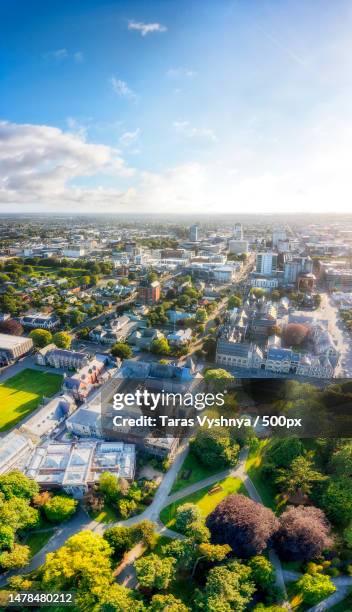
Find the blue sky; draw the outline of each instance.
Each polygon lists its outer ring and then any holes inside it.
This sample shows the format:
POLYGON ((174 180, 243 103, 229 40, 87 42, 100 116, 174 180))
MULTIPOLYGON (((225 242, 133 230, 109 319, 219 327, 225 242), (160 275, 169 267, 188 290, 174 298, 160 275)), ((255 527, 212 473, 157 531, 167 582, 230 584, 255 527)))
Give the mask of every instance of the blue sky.
POLYGON ((54 0, 3 0, 0 8, 0 211, 51 211, 104 212, 134 211, 167 212, 277 212, 288 211, 342 212, 350 210, 352 44, 350 40, 352 5, 347 1, 309 0, 164 0, 156 1, 54 0))

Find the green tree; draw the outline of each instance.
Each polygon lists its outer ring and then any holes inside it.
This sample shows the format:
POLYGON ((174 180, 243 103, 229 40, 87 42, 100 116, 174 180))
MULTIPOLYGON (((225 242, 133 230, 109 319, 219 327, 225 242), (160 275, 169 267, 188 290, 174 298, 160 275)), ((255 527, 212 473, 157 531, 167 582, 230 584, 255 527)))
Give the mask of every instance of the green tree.
POLYGON ((289 466, 294 459, 304 454, 304 447, 301 441, 296 437, 295 437, 272 440, 265 454, 265 463, 269 463, 278 468, 284 468, 289 466))
POLYGON ((230 433, 227 429, 200 429, 197 433, 196 437, 191 442, 191 447, 193 452, 201 463, 207 466, 221 469, 227 466, 234 466, 237 462, 239 450, 239 445, 231 439, 230 433))
POLYGON ((69 349, 71 345, 72 339, 69 333, 64 331, 60 331, 62 332, 56 332, 53 337, 53 341, 58 348, 65 349, 69 349))
POLYGON ((162 595, 158 594, 153 596, 149 608, 149 612, 190 612, 190 609, 180 600, 176 598, 171 594, 162 595))
POLYGON ((136 536, 135 531, 132 527, 119 526, 115 526, 117 527, 112 527, 106 530, 103 537, 109 544, 115 556, 120 556, 128 550, 132 548, 136 541, 136 536))
POLYGON ((109 587, 108 591, 101 595, 98 606, 94 608, 94 612, 132 612, 146 612, 146 609, 142 602, 137 599, 137 595, 134 591, 119 584, 114 583, 109 587))
POLYGON ((274 568, 272 564, 267 558, 262 555, 256 555, 250 559, 248 564, 252 571, 251 575, 254 581, 258 588, 265 591, 271 590, 275 583, 275 572, 274 568))
POLYGON ((205 308, 198 308, 196 312, 196 321, 199 323, 205 323, 208 317, 207 312, 205 308))
POLYGON ((341 476, 352 477, 352 443, 350 442, 345 444, 334 453, 331 458, 330 464, 330 468, 334 474, 341 476))
POLYGON ((189 529, 191 525, 200 521, 202 517, 201 512, 198 506, 192 503, 186 503, 179 506, 176 511, 175 529, 182 533, 187 534, 189 529))
POLYGON ((229 310, 231 310, 235 308, 240 308, 242 303, 242 301, 240 297, 238 296, 232 295, 234 296, 230 296, 227 306, 229 310))
POLYGON ((50 331, 43 329, 35 329, 30 332, 29 336, 33 341, 35 347, 42 348, 46 346, 50 343, 52 342, 52 335, 50 331))
POLYGON ((220 369, 209 369, 205 372, 204 379, 206 383, 212 386, 217 390, 222 391, 226 390, 229 386, 229 385, 233 384, 235 380, 234 376, 227 371, 223 369, 219 368, 220 369))
POLYGON ((326 477, 318 471, 314 469, 312 461, 308 457, 300 456, 294 459, 288 468, 282 468, 278 470, 279 474, 275 482, 291 497, 299 492, 304 495, 308 495, 311 493, 314 483, 325 481, 326 477))
POLYGON ((35 481, 27 477, 21 472, 18 469, 0 476, 0 491, 6 500, 16 497, 31 500, 39 491, 39 486, 35 481))
POLYGON ((108 595, 113 580, 110 557, 111 551, 109 544, 98 534, 91 531, 82 531, 70 537, 62 547, 55 551, 47 554, 45 562, 41 569, 41 590, 56 591, 68 591, 72 590, 76 592, 76 604, 79 609, 93 610, 95 605, 108 595))
POLYGON ((164 590, 168 588, 175 575, 174 567, 177 560, 171 557, 163 557, 162 559, 156 554, 152 553, 152 554, 142 557, 135 562, 135 566, 138 583, 142 587, 149 590, 164 590))
POLYGON ((111 350, 111 354, 115 357, 117 357, 121 359, 130 359, 133 355, 132 349, 131 348, 127 343, 121 342, 117 342, 112 346, 111 350))
POLYGON ((170 353, 170 346, 166 338, 157 338, 152 341, 150 349, 153 354, 164 354, 166 355, 170 353))
POLYGON ((196 596, 196 609, 204 610, 204 612, 231 612, 231 610, 236 610, 236 612, 243 612, 251 600, 255 590, 255 586, 251 576, 251 569, 237 561, 232 561, 225 566, 221 566, 213 568, 209 571, 204 591, 196 596))
POLYGON ((311 574, 305 573, 296 584, 297 586, 297 590, 301 592, 305 603, 310 606, 313 606, 329 596, 335 592, 336 588, 329 576, 318 573, 311 574))
POLYGON ((1 551, 6 550, 10 550, 13 548, 14 542, 14 531, 12 527, 8 525, 2 524, 4 525, 0 525, 0 549, 1 551))
POLYGON ((37 510, 29 505, 29 501, 21 498, 13 497, 6 501, 0 499, 0 524, 4 524, 10 526, 15 531, 33 527, 37 525, 39 521, 39 514, 37 510))
POLYGON ((352 512, 352 483, 350 479, 345 477, 338 478, 329 480, 327 487, 322 496, 321 505, 325 511, 329 519, 336 525, 347 526, 351 520, 352 512))
POLYGON ((120 490, 118 476, 110 472, 104 472, 100 475, 99 482, 99 489, 101 493, 107 501, 111 503, 116 502, 119 498, 120 490))
POLYGON ((77 506, 77 501, 69 497, 61 495, 54 495, 44 506, 44 510, 45 514, 49 521, 54 522, 61 522, 67 520, 75 513, 77 506))
POLYGON ((9 570, 26 566, 29 560, 30 552, 29 546, 19 544, 15 543, 11 551, 5 551, 0 554, 0 563, 1 567, 5 570, 9 570))

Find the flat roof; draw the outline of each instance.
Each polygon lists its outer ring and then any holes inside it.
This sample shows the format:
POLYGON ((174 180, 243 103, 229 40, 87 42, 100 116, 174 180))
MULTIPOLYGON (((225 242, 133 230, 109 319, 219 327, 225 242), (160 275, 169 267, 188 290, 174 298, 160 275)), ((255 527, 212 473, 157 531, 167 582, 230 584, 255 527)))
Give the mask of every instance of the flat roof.
POLYGON ((8 334, 4 334, 0 333, 0 348, 6 348, 11 349, 23 344, 31 340, 30 338, 23 336, 15 336, 8 334))

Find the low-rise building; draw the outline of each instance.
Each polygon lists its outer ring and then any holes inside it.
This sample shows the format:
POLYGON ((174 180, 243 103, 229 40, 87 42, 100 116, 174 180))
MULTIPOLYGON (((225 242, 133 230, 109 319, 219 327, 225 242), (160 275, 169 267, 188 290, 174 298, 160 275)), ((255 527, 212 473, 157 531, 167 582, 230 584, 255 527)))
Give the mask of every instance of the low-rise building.
POLYGON ((33 347, 33 343, 32 339, 27 337, 21 336, 15 336, 8 334, 0 334, 0 365, 7 365, 29 353, 33 347))
POLYGON ((98 481, 102 473, 108 471, 131 482, 134 478, 136 457, 134 445, 117 442, 104 442, 96 440, 84 440, 84 441, 64 443, 51 443, 47 445, 39 446, 34 450, 26 471, 27 476, 34 479, 42 489, 62 490, 76 498, 80 498, 98 481))
POLYGON ((20 321, 23 326, 32 328, 36 328, 45 329, 51 331, 58 327, 60 321, 58 317, 54 314, 37 313, 30 315, 28 314, 21 317, 20 321))
POLYGON ((49 366, 59 369, 65 368, 77 370, 83 368, 88 362, 88 358, 85 353, 66 349, 60 349, 55 346, 55 344, 51 344, 37 351, 35 359, 38 365, 49 366))

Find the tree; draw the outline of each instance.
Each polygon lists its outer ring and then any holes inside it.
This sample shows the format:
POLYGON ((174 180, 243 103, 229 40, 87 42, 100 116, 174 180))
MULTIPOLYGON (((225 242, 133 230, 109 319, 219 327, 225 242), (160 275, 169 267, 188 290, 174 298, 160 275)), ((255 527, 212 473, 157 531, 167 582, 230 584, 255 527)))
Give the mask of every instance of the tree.
POLYGON ((131 348, 127 343, 121 342, 117 342, 112 346, 111 350, 111 354, 115 357, 117 357, 121 359, 129 359, 132 357, 133 353, 131 348))
POLYGON ((206 383, 213 386, 216 390, 223 391, 228 388, 228 386, 232 384, 235 380, 234 376, 227 371, 223 369, 219 368, 220 369, 209 369, 205 372, 204 379, 206 383))
POLYGON ((0 525, 0 549, 1 551, 6 550, 10 550, 13 548, 14 542, 14 531, 12 527, 4 524, 5 525, 0 525))
MULTIPOLYGON (((119 584, 113 583, 115 584, 110 585, 108 590, 102 593, 99 599, 98 611, 105 612, 132 612, 146 612, 146 609, 142 602, 137 599, 137 594, 132 590, 119 584)), ((94 610, 97 610, 95 607, 94 610)))
POLYGON ((265 463, 271 463, 276 468, 284 468, 289 466, 295 458, 304 454, 304 447, 301 441, 297 437, 293 437, 287 438, 277 439, 270 442, 270 444, 265 454, 265 463))
POLYGON ((279 554, 284 560, 291 561, 307 561, 320 556, 324 550, 332 546, 333 541, 330 535, 330 527, 322 510, 311 506, 300 506, 296 507, 290 507, 281 514, 280 519, 280 526, 278 531, 275 536, 275 545, 279 554))
POLYGON ((303 596, 304 603, 310 606, 313 606, 329 596, 335 592, 336 588, 329 576, 318 573, 312 574, 305 573, 296 584, 297 586, 297 590, 301 592, 303 596))
POLYGON ((109 544, 115 556, 120 556, 128 550, 132 548, 136 541, 135 532, 133 528, 129 527, 121 526, 113 527, 106 530, 103 537, 109 544))
POLYGON ((294 459, 288 468, 283 468, 279 469, 279 474, 275 481, 289 496, 293 496, 298 493, 305 495, 309 495, 311 493, 313 484, 319 482, 326 480, 326 477, 312 467, 313 463, 308 457, 300 456, 294 459))
POLYGON ((39 521, 39 514, 37 510, 29 505, 29 501, 25 499, 13 497, 6 501, 0 500, 0 524, 5 524, 11 527, 15 531, 36 526, 39 521))
POLYGON ((341 477, 330 481, 322 495, 321 504, 329 519, 336 525, 347 526, 351 520, 352 512, 352 483, 350 479, 345 477, 341 477))
POLYGON ((33 341, 35 347, 42 348, 46 346, 50 343, 52 342, 52 335, 50 331, 43 329, 35 329, 30 332, 29 336, 33 341))
POLYGON ((215 467, 223 468, 227 466, 234 466, 237 462, 239 450, 239 445, 231 439, 230 431, 226 429, 200 429, 197 433, 196 437, 191 442, 191 448, 193 452, 202 464, 211 467, 215 467))
POLYGON ((0 322, 0 333, 9 334, 17 336, 19 336, 23 335, 24 331, 23 327, 19 322, 14 319, 7 319, 7 320, 0 322))
POLYGON ((214 544, 229 544, 234 552, 241 557, 247 558, 260 553, 266 549, 272 538, 279 526, 278 520, 271 510, 241 494, 237 495, 228 495, 214 510, 207 518, 206 524, 210 531, 211 535, 211 542, 214 544))
POLYGON ((5 570, 9 570, 26 566, 28 562, 30 554, 30 550, 29 546, 19 544, 15 543, 11 551, 5 551, 0 554, 0 563, 1 567, 5 570))
POLYGON ((175 598, 172 594, 162 595, 158 594, 153 596, 149 608, 149 612, 190 612, 190 609, 186 606, 185 606, 181 600, 175 598))
POLYGON ((200 521, 202 517, 201 512, 198 506, 192 503, 186 503, 179 506, 176 511, 175 528, 179 532, 186 534, 188 530, 191 525, 200 521))
POLYGON ((41 590, 58 591, 76 591, 76 604, 79 609, 92 610, 99 600, 107 596, 113 579, 110 558, 111 550, 108 542, 98 534, 91 531, 82 531, 70 537, 62 547, 46 556, 46 560, 41 570, 41 590))
POLYGON ((61 495, 54 495, 44 506, 44 510, 45 514, 49 521, 54 522, 61 522, 67 520, 75 513, 77 505, 77 501, 69 497, 61 495))
POLYGON ((341 476, 352 477, 352 443, 349 442, 337 450, 332 456, 330 462, 330 468, 333 473, 341 476))
POLYGON ((242 303, 242 301, 240 297, 235 295, 229 297, 227 307, 230 311, 231 310, 235 308, 240 308, 242 303))
POLYGON ((135 566, 138 583, 143 588, 150 590, 154 589, 157 590, 164 590, 169 586, 174 577, 174 568, 176 561, 173 557, 163 557, 162 559, 157 555, 152 553, 152 554, 142 557, 135 562, 135 566))
POLYGON ((14 470, 10 473, 0 475, 0 491, 6 500, 8 500, 14 497, 30 500, 39 493, 39 486, 34 480, 29 478, 18 470, 14 470))
POLYGON ((208 317, 207 312, 205 308, 198 308, 196 312, 196 321, 199 323, 205 323, 208 317))
POLYGON ((309 328, 305 325, 298 323, 289 323, 284 330, 282 335, 285 346, 301 346, 307 340, 309 333, 309 328))
POLYGON ((258 588, 266 592, 270 591, 273 587, 275 583, 275 570, 272 564, 266 557, 261 555, 258 555, 251 558, 248 564, 252 571, 251 576, 258 588))
POLYGON ((133 526, 133 531, 137 540, 142 540, 146 546, 150 547, 153 546, 156 540, 155 531, 155 525, 151 520, 145 519, 133 526))
POLYGON ((56 332, 53 337, 53 341, 58 348, 65 349, 69 349, 71 345, 72 340, 71 336, 68 332, 62 331, 60 332, 56 332))
POLYGON ((99 489, 101 493, 108 502, 112 503, 117 501, 119 497, 119 491, 120 493, 118 476, 110 472, 104 472, 100 475, 99 482, 99 489))
POLYGON ((242 564, 238 561, 232 561, 226 565, 213 568, 209 571, 205 588, 203 593, 198 593, 196 597, 196 609, 204 610, 204 612, 231 612, 231 610, 236 610, 236 612, 243 612, 251 600, 256 588, 251 578, 251 569, 242 564))
POLYGON ((153 340, 151 344, 150 351, 155 354, 164 354, 166 355, 170 353, 170 346, 166 338, 157 338, 153 340))

